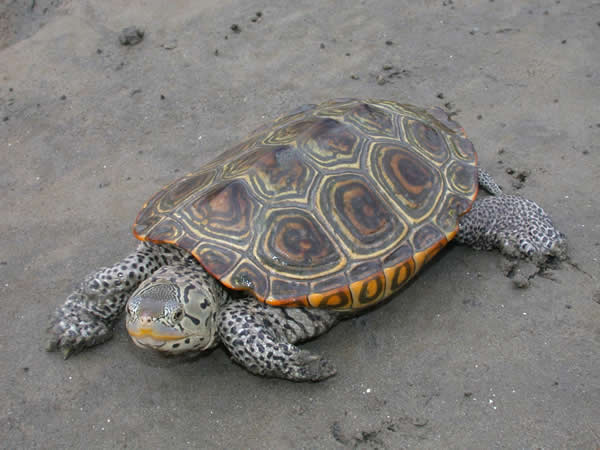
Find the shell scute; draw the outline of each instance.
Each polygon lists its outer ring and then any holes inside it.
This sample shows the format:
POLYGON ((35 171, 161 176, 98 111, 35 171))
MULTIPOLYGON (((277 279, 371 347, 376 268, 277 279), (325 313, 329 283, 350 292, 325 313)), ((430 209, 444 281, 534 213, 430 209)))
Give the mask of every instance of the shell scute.
POLYGON ((410 148, 402 145, 390 143, 376 143, 372 145, 371 156, 374 178, 382 190, 387 193, 400 212, 413 221, 419 221, 434 211, 434 207, 443 192, 444 184, 440 170, 410 148))
POLYGON ((408 224, 400 217, 394 211, 369 183, 366 179, 354 174, 342 174, 327 178, 319 190, 319 209, 335 230, 347 249, 353 254, 363 254, 370 255, 382 249, 389 248, 390 244, 401 240, 406 234, 408 230, 408 224))
POLYGON ((241 181, 234 181, 215 185, 188 205, 185 209, 181 210, 183 222, 188 226, 190 234, 195 235, 197 230, 201 229, 203 234, 216 237, 225 235, 228 239, 246 247, 253 237, 253 222, 258 205, 254 198, 249 194, 247 184, 241 181))
POLYGON ((358 150, 363 141, 354 131, 345 124, 337 120, 329 118, 324 118, 316 123, 298 142, 298 147, 305 151, 320 164, 326 167, 343 164, 348 165, 357 161, 360 154, 358 150))
POLYGON ((333 242, 313 216, 304 210, 296 208, 284 208, 270 211, 265 221, 265 229, 258 241, 258 245, 255 254, 258 260, 265 266, 280 273, 300 277, 310 274, 321 274, 338 266, 343 263, 343 257, 333 242))
POLYGON ((203 262, 204 266, 210 274, 220 279, 232 271, 232 270, 241 258, 240 254, 232 249, 209 242, 204 241, 199 243, 197 241, 186 246, 181 243, 179 245, 184 248, 193 248, 192 253, 195 258, 203 262))

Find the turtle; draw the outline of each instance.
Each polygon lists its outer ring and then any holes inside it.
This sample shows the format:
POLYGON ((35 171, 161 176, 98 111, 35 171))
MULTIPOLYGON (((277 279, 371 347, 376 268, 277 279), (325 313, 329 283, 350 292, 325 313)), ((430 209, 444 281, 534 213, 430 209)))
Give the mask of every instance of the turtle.
POLYGON ((498 249, 510 257, 565 259, 567 238, 554 225, 549 215, 533 201, 506 193, 477 162, 477 154, 462 128, 442 108, 423 108, 388 100, 338 99, 303 106, 255 130, 246 139, 207 164, 160 190, 143 206, 134 223, 133 234, 141 241, 134 253, 114 265, 91 273, 57 310, 50 321, 48 351, 61 350, 65 357, 110 339, 115 322, 125 309, 127 331, 136 345, 171 355, 194 355, 223 344, 233 360, 254 374, 298 381, 320 381, 336 374, 335 365, 323 356, 295 345, 324 333, 342 319, 373 308, 400 290, 451 240, 482 250, 498 249), (478 198, 479 186, 489 193, 478 198))

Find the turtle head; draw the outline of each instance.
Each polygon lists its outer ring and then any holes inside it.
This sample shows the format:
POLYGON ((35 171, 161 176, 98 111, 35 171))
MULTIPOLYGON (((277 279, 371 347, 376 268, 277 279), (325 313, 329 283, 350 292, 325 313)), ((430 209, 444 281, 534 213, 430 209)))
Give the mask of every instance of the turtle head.
POLYGON ((135 344, 144 348, 148 348, 171 354, 179 354, 207 350, 217 345, 217 314, 219 305, 211 287, 216 283, 200 267, 180 266, 164 266, 141 284, 131 296, 126 305, 126 323, 128 332, 135 344))

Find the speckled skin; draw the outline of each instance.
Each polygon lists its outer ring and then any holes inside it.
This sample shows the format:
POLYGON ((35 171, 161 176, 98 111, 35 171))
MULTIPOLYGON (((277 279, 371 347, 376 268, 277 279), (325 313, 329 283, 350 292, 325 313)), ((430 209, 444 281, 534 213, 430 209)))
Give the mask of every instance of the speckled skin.
MULTIPOLYGON (((168 353, 199 352, 214 347, 220 342, 227 348, 234 360, 252 373, 298 381, 316 381, 325 379, 335 374, 335 367, 323 357, 298 348, 296 344, 324 333, 337 322, 342 314, 322 309, 296 308, 279 308, 260 303, 253 298, 234 295, 206 273, 196 261, 186 253, 172 246, 141 243, 136 251, 121 262, 89 275, 80 286, 55 313, 50 326, 49 350, 61 350, 66 357, 85 348, 101 343, 110 338, 113 325, 127 304, 127 328, 135 344, 168 353)), ((505 195, 486 171, 479 170, 479 184, 492 195, 475 201, 472 210, 461 218, 457 241, 479 249, 498 249, 508 256, 528 258, 538 262, 548 257, 563 259, 566 255, 566 238, 554 227, 550 218, 536 203, 518 196, 505 195)))
POLYGON ((480 167, 478 169, 478 180, 479 186, 483 188, 492 195, 500 195, 503 193, 500 187, 486 170, 480 167))

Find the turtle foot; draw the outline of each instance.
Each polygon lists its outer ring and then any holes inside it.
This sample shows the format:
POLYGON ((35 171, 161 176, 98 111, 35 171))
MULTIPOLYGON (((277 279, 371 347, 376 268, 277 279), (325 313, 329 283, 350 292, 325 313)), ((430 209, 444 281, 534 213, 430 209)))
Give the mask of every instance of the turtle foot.
POLYGON ((286 377, 295 381, 321 381, 331 377, 336 374, 336 368, 332 363, 323 357, 305 350, 301 350, 292 357, 290 363, 290 374, 286 377))
POLYGON ((70 296, 65 304, 59 308, 55 312, 48 329, 50 336, 46 344, 46 351, 61 351, 65 359, 89 347, 105 342, 112 336, 112 329, 91 310, 87 308, 84 299, 84 295, 75 293, 70 296))
POLYGON ((539 267, 551 265, 555 262, 559 262, 567 258, 567 248, 566 237, 554 225, 549 215, 536 203, 525 198, 513 195, 497 195, 484 198, 475 202, 471 211, 460 218, 457 240, 478 249, 488 249, 497 248, 506 256, 510 258, 528 259, 536 263, 539 267))
POLYGON ((565 236, 553 228, 550 238, 545 234, 542 239, 537 239, 529 233, 508 234, 500 243, 500 249, 503 254, 510 258, 529 259, 539 267, 550 267, 558 263, 567 259, 567 246, 565 236))

